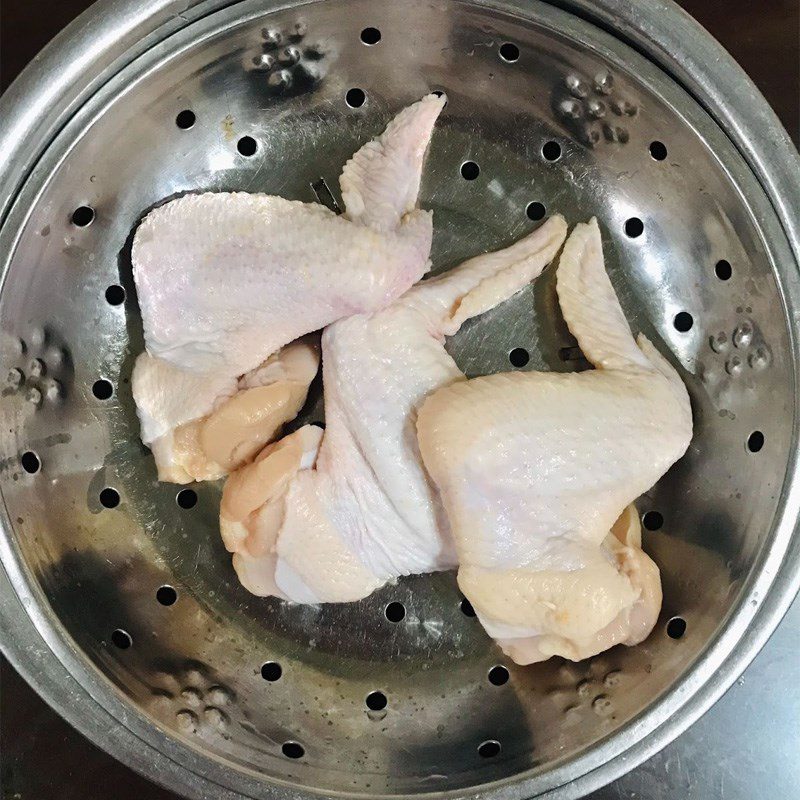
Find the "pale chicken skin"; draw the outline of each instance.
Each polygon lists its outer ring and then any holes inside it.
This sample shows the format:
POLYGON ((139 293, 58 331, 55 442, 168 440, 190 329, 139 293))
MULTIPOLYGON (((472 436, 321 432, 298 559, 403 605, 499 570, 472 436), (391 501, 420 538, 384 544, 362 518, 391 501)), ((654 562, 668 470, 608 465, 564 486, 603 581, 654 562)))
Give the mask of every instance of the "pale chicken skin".
MULTIPOLYGON (((155 459, 159 480, 183 484, 222 478, 231 471, 247 463, 281 432, 284 423, 294 418, 305 403, 309 387, 319 368, 319 337, 309 336, 287 345, 271 356, 260 366, 217 394, 210 413, 166 431, 148 441, 155 459)), ((174 373, 174 369, 159 359, 154 359, 145 353, 139 357, 140 364, 133 377, 133 391, 142 421, 142 439, 146 438, 154 426, 158 429, 160 421, 151 416, 150 411, 157 413, 164 410, 157 402, 159 387, 163 385, 163 372, 174 373)), ((182 376, 193 374, 180 371, 182 376)))
POLYGON ((555 256, 566 237, 566 222, 556 215, 530 235, 506 249, 472 259, 444 275, 419 284, 383 311, 352 316, 327 328, 322 339, 326 424, 323 438, 316 429, 303 428, 272 447, 254 463, 231 476, 225 486, 220 517, 221 530, 242 584, 251 591, 307 603, 352 601, 364 597, 382 585, 403 575, 453 568, 458 563, 453 539, 438 495, 421 463, 415 428, 417 410, 429 393, 464 377, 444 347, 444 336, 455 333, 465 320, 495 306, 529 284, 555 256))
MULTIPOLYGON (((207 416, 242 389, 240 380, 257 370, 282 347, 343 317, 383 308, 417 282, 429 267, 433 214, 416 206, 425 154, 444 100, 432 94, 400 112, 380 136, 363 146, 346 164, 339 179, 346 211, 339 216, 319 204, 296 202, 273 196, 237 192, 194 194, 174 199, 148 213, 137 230, 132 245, 133 270, 143 322, 146 352, 134 365, 134 395, 142 425, 142 440, 156 451, 160 474, 171 480, 203 479, 239 465, 242 461, 189 470, 181 457, 172 460, 175 429, 207 416)), ((251 415, 254 405, 242 401, 234 410, 251 415)), ((284 402, 286 420, 297 403, 284 402)))
POLYGON ((661 601, 659 569, 641 549, 637 528, 623 518, 608 535, 624 508, 654 484, 685 451, 693 434, 689 397, 677 372, 643 335, 634 340, 604 267, 599 227, 594 220, 577 226, 566 243, 557 271, 557 293, 565 320, 594 370, 571 374, 527 372, 507 373, 454 382, 430 395, 420 409, 417 426, 420 449, 427 470, 438 487, 459 554, 458 583, 489 634, 516 663, 527 664, 558 655, 577 661, 620 643, 632 645, 644 640, 657 620, 661 601))

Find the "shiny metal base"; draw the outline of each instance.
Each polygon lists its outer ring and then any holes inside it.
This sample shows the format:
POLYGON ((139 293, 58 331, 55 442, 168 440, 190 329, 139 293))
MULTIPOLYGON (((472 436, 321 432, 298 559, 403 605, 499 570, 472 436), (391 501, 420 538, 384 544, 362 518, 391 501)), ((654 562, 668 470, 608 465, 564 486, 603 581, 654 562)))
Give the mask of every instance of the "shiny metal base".
MULTIPOLYGON (((619 772, 664 744, 707 706, 758 648, 797 586, 797 553, 789 551, 796 510, 796 268, 790 201, 673 78, 615 37, 577 16, 539 2, 332 0, 286 7, 284 3, 110 4, 100 27, 114 31, 110 8, 122 6, 116 47, 107 51, 100 33, 86 80, 50 99, 59 116, 31 120, 48 88, 29 86, 8 95, 14 111, 0 131, 17 149, 6 168, 0 232, 2 368, 9 373, 0 408, 1 490, 5 502, 1 594, 5 650, 58 708, 101 744, 152 776, 196 797, 381 796, 479 792, 495 797, 570 796, 619 772), (529 669, 508 664, 467 612, 451 574, 406 579, 357 604, 300 608, 249 596, 237 583, 218 535, 219 486, 196 487, 196 503, 178 487, 157 483, 150 453, 140 444, 129 382, 133 358, 143 349, 140 320, 129 265, 130 232, 142 214, 180 191, 243 189, 310 201, 319 197, 321 178, 338 200, 337 174, 357 146, 379 131, 395 111, 434 88, 447 92, 448 103, 433 139, 421 204, 434 210, 436 270, 517 239, 543 215, 561 211, 572 223, 597 214, 605 233, 609 270, 633 328, 673 355, 692 396, 697 432, 687 455, 641 502, 647 548, 662 569, 665 597, 661 623, 643 646, 616 649, 578 665, 555 660, 529 669)), ((467 375, 511 369, 510 352, 523 348, 530 356, 525 369, 575 370, 586 367, 556 308, 552 271, 530 290, 465 327, 448 345, 467 375)), ((320 419, 320 396, 312 397, 302 420, 320 419)))

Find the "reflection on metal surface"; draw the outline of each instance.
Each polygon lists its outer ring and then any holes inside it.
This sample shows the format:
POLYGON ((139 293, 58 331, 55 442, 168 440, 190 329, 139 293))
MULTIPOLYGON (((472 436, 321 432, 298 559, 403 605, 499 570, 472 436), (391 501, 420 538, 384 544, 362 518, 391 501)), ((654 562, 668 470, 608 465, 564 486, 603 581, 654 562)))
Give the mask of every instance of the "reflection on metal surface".
POLYGON ((589 800, 630 800, 635 797, 650 800, 680 800, 692 796, 730 800, 749 800, 763 796, 792 797, 800 783, 800 763, 796 757, 798 741, 797 720, 800 715, 800 694, 795 689, 798 647, 800 643, 800 601, 795 601, 780 627, 753 663, 722 699, 703 717, 677 740, 647 762, 609 786, 592 794, 589 800))
MULTIPOLYGON (((687 674, 730 613, 743 615, 716 652, 720 661, 734 647, 775 572, 761 572, 763 554, 780 556, 787 539, 770 540, 790 457, 795 404, 793 350, 781 297, 793 299, 785 243, 765 199, 728 140, 670 80, 620 44, 570 15, 528 2, 522 15, 449 0, 400 3, 334 0, 267 14, 263 3, 245 2, 194 23, 111 78, 60 132, 17 197, 0 238, 8 263, 0 304, 3 368, 0 486, 9 516, 2 559, 43 636, 79 683, 139 737, 124 757, 145 770, 149 746, 187 769, 171 780, 200 797, 208 780, 244 795, 266 796, 278 782, 330 792, 369 794, 466 791, 503 778, 515 781, 508 797, 548 790, 581 776, 630 747, 678 709, 714 672, 713 658, 688 680, 687 674), (691 393, 698 429, 689 453, 642 502, 663 520, 644 540, 663 571, 665 596, 662 623, 642 647, 616 649, 578 665, 556 661, 523 670, 507 663, 508 681, 494 686, 485 676, 503 659, 462 605, 452 574, 410 578, 349 606, 297 607, 249 596, 236 582, 217 532, 218 485, 200 485, 192 508, 176 503, 176 487, 157 483, 151 456, 140 444, 128 380, 142 340, 126 242, 138 218, 165 197, 194 190, 247 189, 312 201, 319 186, 339 203, 336 178, 345 160, 401 107, 433 88, 446 90, 448 102, 432 146, 421 201, 435 212, 434 265, 438 272, 477 252, 503 246, 539 223, 532 202, 577 221, 594 214, 602 221, 610 275, 633 327, 657 341, 679 366, 691 393), (26 396, 51 378, 59 382, 58 401, 26 396), (603 141, 581 136, 572 121, 587 118, 603 141), (687 623, 680 640, 669 636, 665 624, 677 615, 687 623), (365 698, 375 691, 389 698, 385 709, 365 709, 365 698), (378 43, 366 47, 360 36, 367 24, 381 32, 378 43), (167 584, 180 599, 166 607, 155 594, 167 584), (261 668, 268 662, 280 664, 280 679, 265 679, 261 668), (754 430, 765 434, 759 453, 745 446, 754 430), (19 458, 34 452, 42 466, 30 473, 19 458), (91 390, 99 379, 114 385, 104 400, 91 390), (73 214, 81 207, 93 210, 89 224, 76 224, 73 214), (721 259, 733 265, 728 280, 714 272, 721 259), (107 301, 109 286, 122 286, 121 303, 107 301), (651 156, 655 140, 666 146, 668 159, 651 156), (313 81, 297 75, 303 63, 314 66, 313 81), (365 94, 357 108, 346 97, 354 88, 365 94), (678 314, 689 314, 692 325, 675 328, 678 314), (192 125, 175 122, 185 110, 193 113, 192 125), (625 222, 642 222, 635 237, 625 222)), ((523 349, 531 358, 519 368, 569 371, 583 364, 558 312, 551 269, 533 287, 469 325, 447 345, 468 376, 509 369, 509 353, 523 349)), ((313 394, 302 420, 320 420, 319 393, 313 394)))

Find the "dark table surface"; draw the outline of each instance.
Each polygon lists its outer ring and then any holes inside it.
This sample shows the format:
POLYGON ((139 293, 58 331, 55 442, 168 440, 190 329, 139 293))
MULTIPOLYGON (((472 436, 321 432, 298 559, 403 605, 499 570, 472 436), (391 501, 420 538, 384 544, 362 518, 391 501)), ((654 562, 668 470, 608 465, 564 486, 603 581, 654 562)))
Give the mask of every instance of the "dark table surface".
MULTIPOLYGON (((623 778, 592 795, 593 800, 712 800, 752 800, 757 797, 800 798, 800 621, 800 603, 798 599, 766 647, 731 690, 710 712, 665 750, 623 778)), ((46 706, 4 660, 0 658, 0 785, 4 800, 176 800, 176 795, 148 782, 89 743, 46 706)), ((796 143, 800 142, 800 2, 796 0, 680 0, 680 4, 717 37, 745 68, 777 112, 796 143)), ((0 0, 0 90, 4 90, 30 59, 75 16, 91 4, 86 0, 0 0)))

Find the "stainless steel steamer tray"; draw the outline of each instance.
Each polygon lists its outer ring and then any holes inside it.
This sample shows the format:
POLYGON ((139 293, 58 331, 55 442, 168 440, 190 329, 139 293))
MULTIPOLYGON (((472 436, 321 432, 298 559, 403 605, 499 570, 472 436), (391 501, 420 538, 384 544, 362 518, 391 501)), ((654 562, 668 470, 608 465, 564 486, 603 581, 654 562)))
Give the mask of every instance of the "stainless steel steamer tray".
MULTIPOLYGON (((2 396, 0 625, 4 652, 49 702, 95 742, 147 775, 194 798, 345 796, 572 797, 610 780, 660 748, 707 708, 747 664, 779 620, 798 585, 797 459, 798 157, 773 114, 744 74, 709 36, 671 3, 489 1, 163 2, 99 2, 36 60, 0 101, 0 210, 2 370, 9 375, 2 396), (129 234, 144 211, 166 196, 198 189, 246 189, 312 201, 320 178, 334 191, 343 161, 398 110, 430 90, 444 90, 449 100, 432 142, 421 201, 435 212, 435 265, 443 270, 470 254, 509 243, 557 210, 573 222, 599 216, 611 275, 631 323, 672 353, 692 396, 697 433, 686 457, 641 501, 647 548, 662 568, 665 596, 662 620, 646 643, 576 664, 556 660, 527 669, 511 666, 462 608, 452 574, 407 579, 351 606, 295 607, 251 597, 237 585, 217 530, 218 485, 202 485, 176 503, 177 487, 156 482, 152 458, 139 442, 129 383, 132 361, 143 345, 128 256, 129 234), (386 709, 370 711, 364 698, 375 690, 387 696, 386 709)), ((567 370, 586 367, 558 316, 551 270, 532 289, 466 327, 448 346, 469 375, 512 368, 508 354, 519 347, 531 356, 525 368, 567 370)), ((304 418, 319 419, 319 400, 304 418)))

